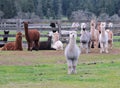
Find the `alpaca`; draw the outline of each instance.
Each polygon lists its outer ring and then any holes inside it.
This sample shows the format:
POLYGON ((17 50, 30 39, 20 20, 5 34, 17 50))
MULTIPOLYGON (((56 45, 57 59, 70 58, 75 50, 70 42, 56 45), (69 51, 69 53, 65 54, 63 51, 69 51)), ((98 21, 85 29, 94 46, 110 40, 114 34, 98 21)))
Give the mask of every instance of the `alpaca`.
POLYGON ((59 39, 59 34, 56 30, 56 32, 52 33, 52 40, 53 44, 52 42, 52 48, 56 49, 57 50, 63 50, 63 44, 59 39))
POLYGON ((75 73, 73 74, 77 73, 76 70, 76 68, 78 60, 80 54, 80 50, 76 43, 76 39, 77 35, 76 31, 72 31, 71 33, 70 31, 69 37, 70 39, 68 44, 65 49, 65 51, 64 51, 67 62, 68 66, 68 74, 70 74, 75 73))
MULTIPOLYGON (((86 29, 86 23, 81 23, 81 29, 85 29, 84 28, 86 29)), ((81 30, 80 34, 82 34, 83 30, 81 30)))
POLYGON ((24 22, 24 27, 25 33, 25 37, 27 41, 28 45, 28 51, 32 51, 33 45, 34 43, 35 47, 35 50, 38 50, 39 48, 39 42, 40 34, 38 30, 36 29, 28 30, 28 22, 24 22))
MULTIPOLYGON (((55 50, 57 49, 51 48, 52 38, 52 36, 48 36, 48 40, 46 41, 41 41, 40 43, 39 50, 55 50)), ((35 50, 35 47, 33 47, 33 50, 35 50)))
POLYGON ((107 29, 106 31, 108 34, 108 48, 109 46, 111 50, 112 49, 113 43, 113 32, 111 30, 107 29))
POLYGON ((110 22, 108 25, 108 28, 110 28, 106 30, 108 34, 108 46, 111 50, 112 49, 113 43, 113 32, 111 30, 113 26, 113 23, 110 22))
POLYGON ((108 27, 111 28, 113 27, 113 23, 109 22, 111 23, 108 23, 108 27))
POLYGON ((101 26, 100 24, 101 29, 101 33, 99 37, 100 46, 101 48, 100 49, 100 53, 103 53, 105 51, 107 54, 108 52, 108 34, 105 30, 106 24, 105 22, 101 22, 101 26))
POLYGON ((9 31, 8 30, 4 30, 4 35, 2 40, 0 40, 1 44, 0 42, 0 47, 3 47, 5 44, 6 42, 7 44, 8 38, 9 31))
POLYGON ((90 24, 90 28, 91 40, 91 46, 93 49, 95 45, 95 48, 98 48, 99 44, 98 40, 99 42, 99 31, 95 29, 95 27, 96 25, 94 20, 92 20, 90 24))
POLYGON ((81 24, 81 32, 80 41, 80 45, 81 51, 83 47, 84 48, 86 49, 86 53, 90 52, 90 32, 86 31, 86 26, 85 28, 84 24, 81 24))
POLYGON ((23 50, 22 45, 22 33, 20 32, 19 31, 16 35, 16 41, 15 42, 11 42, 7 43, 3 46, 1 50, 21 50, 19 51, 23 50))
POLYGON ((59 34, 56 30, 56 32, 53 32, 52 35, 52 40, 53 44, 59 40, 59 34))
POLYGON ((52 48, 56 49, 57 50, 63 50, 63 43, 59 40, 55 42, 52 46, 52 48))
POLYGON ((78 30, 79 25, 80 26, 78 22, 74 22, 72 23, 72 27, 74 30, 78 30))
POLYGON ((99 35, 101 33, 101 29, 100 26, 101 22, 98 22, 97 25, 97 30, 99 31, 99 35))

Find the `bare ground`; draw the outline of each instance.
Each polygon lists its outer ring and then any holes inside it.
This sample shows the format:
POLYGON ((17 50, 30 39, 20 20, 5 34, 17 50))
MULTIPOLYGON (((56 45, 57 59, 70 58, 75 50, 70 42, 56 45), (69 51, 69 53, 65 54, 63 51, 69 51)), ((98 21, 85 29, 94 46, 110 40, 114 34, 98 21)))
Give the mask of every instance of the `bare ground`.
MULTIPOLYGON (((66 62, 64 55, 64 51, 47 50, 35 51, 29 51, 25 50, 23 51, 0 51, 0 65, 23 65, 21 66, 28 65, 44 64, 65 64, 66 62)), ((106 53, 101 54, 99 53, 99 49, 91 49, 91 53, 87 54, 84 53, 86 52, 82 52, 80 58, 80 63, 84 63, 93 61, 93 62, 97 61, 95 62, 99 61, 97 62, 101 61, 101 59, 101 57, 104 62, 105 60, 105 59, 110 57, 110 61, 113 61, 115 57, 116 58, 117 58, 118 61, 120 58, 119 59, 120 52, 120 48, 115 48, 111 50, 109 50, 109 54, 104 54, 106 53), (99 56, 100 58, 98 58, 99 56)))

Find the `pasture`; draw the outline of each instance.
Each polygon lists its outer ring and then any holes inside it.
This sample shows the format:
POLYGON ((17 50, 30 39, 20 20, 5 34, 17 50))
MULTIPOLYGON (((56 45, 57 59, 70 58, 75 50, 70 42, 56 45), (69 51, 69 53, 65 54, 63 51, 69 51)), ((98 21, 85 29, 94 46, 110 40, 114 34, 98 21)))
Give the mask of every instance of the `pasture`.
MULTIPOLYGON (((72 75, 68 75, 67 72, 67 67, 66 60, 64 55, 64 51, 45 50, 33 51, 32 52, 28 51, 25 47, 23 51, 0 51, 0 88, 119 88, 120 86, 120 69, 119 71, 120 65, 120 44, 118 40, 116 43, 115 41, 113 46, 114 46, 112 50, 109 50, 109 54, 101 54, 99 53, 99 49, 93 49, 92 48, 91 53, 88 54, 82 53, 79 58, 79 62, 77 68, 77 74, 72 75)), ((10 37, 9 36, 8 41, 14 41, 16 37, 10 37)), ((41 37, 40 41, 45 41, 48 39, 45 37, 41 37)), ((114 36, 114 39, 120 40, 120 36, 114 36)), ((10 34, 16 34, 16 31, 10 31, 10 34)), ((26 42, 26 40, 23 36, 23 41, 26 42)), ((45 32, 42 34, 46 34, 49 32, 45 32)), ((0 34, 3 34, 3 30, 1 33, 0 34)), ((76 39, 79 40, 79 38, 76 39)))
MULTIPOLYGON (((43 50, 39 51, 33 51, 31 52, 24 49, 24 51, 0 51, 0 88, 118 88, 120 87, 119 82, 120 84, 120 69, 119 71, 120 65, 120 48, 117 48, 120 46, 117 46, 110 50, 109 54, 101 54, 99 53, 99 49, 92 49, 91 53, 87 54, 82 53, 80 57, 79 58, 79 62, 77 68, 77 74, 72 75, 68 75, 67 72, 67 68, 66 61, 64 55, 64 51, 43 50)), ((115 42, 114 45, 116 45, 115 42)))

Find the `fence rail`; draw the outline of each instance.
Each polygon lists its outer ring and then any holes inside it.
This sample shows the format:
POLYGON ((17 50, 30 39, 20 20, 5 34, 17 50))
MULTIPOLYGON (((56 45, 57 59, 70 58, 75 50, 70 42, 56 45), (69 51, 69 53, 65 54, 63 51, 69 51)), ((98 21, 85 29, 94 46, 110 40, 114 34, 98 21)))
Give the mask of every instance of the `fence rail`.
MULTIPOLYGON (((53 22, 57 23, 57 25, 56 29, 60 31, 61 38, 62 37, 66 36, 67 35, 62 35, 61 32, 63 30, 68 30, 68 31, 72 29, 71 25, 72 23, 72 21, 67 21, 61 20, 63 21, 59 20, 44 20, 36 21, 28 19, 3 19, 1 20, 0 21, 0 32, 4 31, 2 30, 17 31, 23 31, 24 25, 23 27, 23 23, 24 21, 28 21, 30 22, 29 24, 29 28, 31 29, 35 28, 42 32, 45 31, 52 31, 52 28, 49 26, 51 22, 53 22)), ((111 29, 113 32, 115 36, 120 36, 120 22, 116 21, 118 22, 113 22, 114 25, 112 29, 111 29)), ((90 21, 80 21, 79 23, 85 22, 85 24, 86 22, 88 26, 87 27, 88 31, 90 29, 89 25, 90 21)), ((6 36, 11 37, 15 37, 15 34, 9 34, 6 36)), ((47 34, 41 34, 41 37, 47 37, 47 34)), ((5 36, 4 34, 0 34, 0 37, 4 37, 5 36)), ((116 38, 114 41, 120 41, 120 39, 117 40, 116 38)), ((77 30, 80 31, 80 28, 77 30)), ((79 33, 78 35, 80 35, 79 33)))

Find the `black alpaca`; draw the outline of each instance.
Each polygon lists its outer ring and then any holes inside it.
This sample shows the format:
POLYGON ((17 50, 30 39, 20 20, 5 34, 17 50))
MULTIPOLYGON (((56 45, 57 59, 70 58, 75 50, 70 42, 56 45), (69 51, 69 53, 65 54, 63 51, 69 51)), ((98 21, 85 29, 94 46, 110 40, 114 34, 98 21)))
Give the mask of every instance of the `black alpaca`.
POLYGON ((3 47, 5 44, 6 42, 7 44, 8 38, 9 31, 8 30, 4 30, 4 35, 2 40, 0 40, 0 47, 3 47))
MULTIPOLYGON (((51 44, 52 40, 51 41, 52 37, 53 36, 48 36, 48 40, 46 41, 44 41, 40 42, 39 50, 57 50, 53 48, 51 48, 51 44)), ((33 47, 33 50, 35 50, 35 47, 33 47)))

